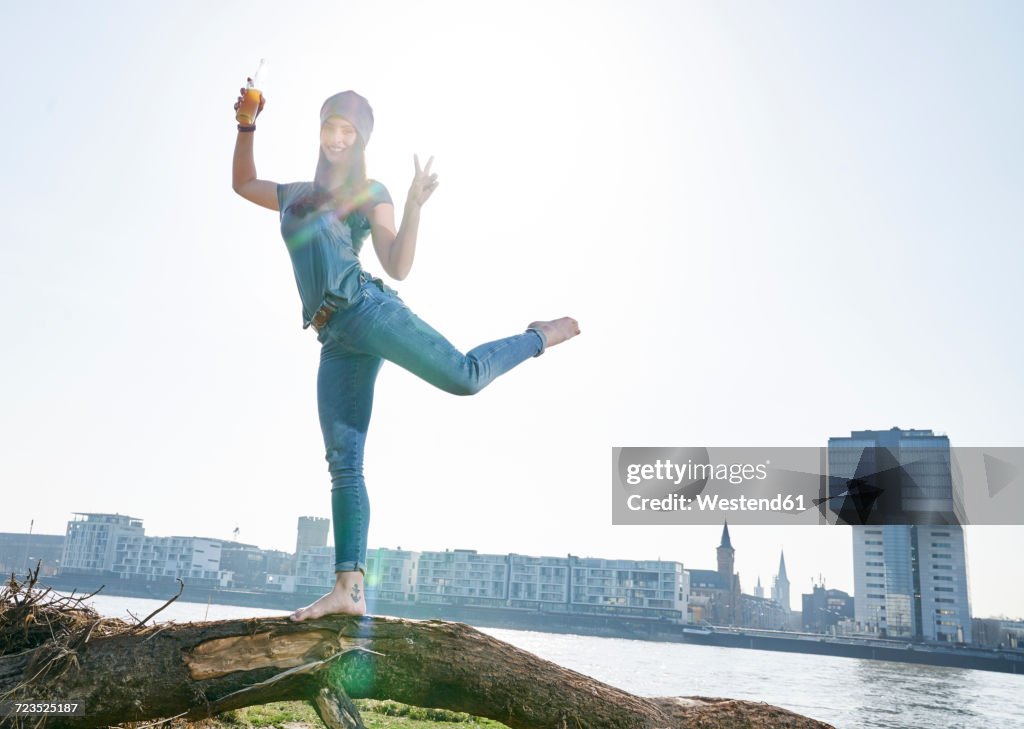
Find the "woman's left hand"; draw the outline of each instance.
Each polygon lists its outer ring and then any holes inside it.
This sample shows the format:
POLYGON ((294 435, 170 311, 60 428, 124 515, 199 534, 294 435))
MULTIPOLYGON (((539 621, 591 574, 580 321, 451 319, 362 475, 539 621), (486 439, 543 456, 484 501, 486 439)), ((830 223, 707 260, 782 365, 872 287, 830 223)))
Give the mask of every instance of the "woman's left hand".
POLYGON ((433 160, 432 155, 422 170, 418 159, 418 155, 414 155, 415 175, 409 190, 408 201, 406 201, 419 207, 425 203, 439 184, 436 173, 431 174, 430 170, 433 160))

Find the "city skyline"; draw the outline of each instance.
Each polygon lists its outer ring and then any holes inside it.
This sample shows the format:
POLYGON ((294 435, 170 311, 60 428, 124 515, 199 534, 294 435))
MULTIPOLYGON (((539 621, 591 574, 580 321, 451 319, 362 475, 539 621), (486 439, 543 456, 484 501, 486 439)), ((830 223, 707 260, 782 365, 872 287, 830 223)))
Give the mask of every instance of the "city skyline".
MULTIPOLYGON (((689 560, 684 556, 666 557, 635 556, 627 557, 611 554, 588 554, 576 553, 571 550, 563 555, 532 553, 520 550, 513 550, 506 552, 491 552, 464 545, 459 546, 448 545, 438 549, 419 549, 414 545, 370 545, 369 550, 402 550, 412 552, 426 552, 473 551, 483 554, 515 554, 533 557, 561 557, 567 555, 582 559, 601 559, 605 560, 632 559, 651 561, 677 562, 682 564, 686 570, 706 571, 705 566, 711 563, 710 553, 713 547, 709 545, 704 560, 699 557, 689 560)), ((841 590, 853 596, 855 593, 854 584, 844 585, 831 582, 827 573, 811 576, 811 587, 806 589, 786 579, 786 592, 789 597, 789 609, 799 611, 801 595, 810 594, 816 587, 824 587, 841 590), (792 590, 788 587, 793 584, 792 590)), ((255 546, 262 551, 278 551, 290 554, 298 554, 292 551, 269 548, 260 544, 207 535, 176 532, 172 534, 146 534, 146 537, 157 537, 163 539, 200 539, 255 546)), ((736 571, 740 578, 740 586, 744 595, 757 595, 757 585, 761 580, 761 574, 742 570, 737 567, 736 571)), ((771 599, 776 599, 777 584, 774 579, 780 575, 780 569, 789 574, 785 567, 785 549, 781 548, 775 560, 778 568, 768 576, 768 583, 771 587, 771 599)), ((1024 619, 1024 616, 1005 613, 981 614, 975 612, 972 617, 983 618, 1005 617, 1012 619, 1024 619)), ((851 564, 856 562, 856 542, 855 527, 834 526, 827 528, 850 530, 854 547, 851 551, 851 564)), ((733 525, 724 529, 739 533, 741 543, 745 532, 750 527, 733 525)), ((141 522, 144 530, 145 518, 134 515, 110 513, 141 522)), ((296 534, 300 534, 300 525, 309 517, 301 516, 296 527, 296 534)), ((751 544, 747 544, 745 549, 754 553, 761 551, 751 544)), ((65 533, 57 534, 44 534, 36 531, 36 536, 65 536, 65 533)), ((92 513, 102 515, 104 512, 74 512, 82 517, 92 513)), ((331 533, 327 530, 318 530, 328 537, 331 533)), ((322 522, 322 517, 312 517, 313 521, 322 522)), ((733 550, 742 554, 743 549, 733 550)), ((330 538, 326 543, 330 547, 330 538)))

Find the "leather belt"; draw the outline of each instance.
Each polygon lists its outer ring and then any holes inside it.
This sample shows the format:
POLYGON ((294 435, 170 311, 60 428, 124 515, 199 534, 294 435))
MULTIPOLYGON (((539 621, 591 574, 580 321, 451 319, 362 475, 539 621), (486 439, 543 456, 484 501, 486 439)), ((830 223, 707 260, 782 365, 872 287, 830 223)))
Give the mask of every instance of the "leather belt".
POLYGON ((310 321, 310 325, 318 333, 327 325, 333 315, 337 311, 337 307, 325 301, 318 310, 314 314, 310 321))

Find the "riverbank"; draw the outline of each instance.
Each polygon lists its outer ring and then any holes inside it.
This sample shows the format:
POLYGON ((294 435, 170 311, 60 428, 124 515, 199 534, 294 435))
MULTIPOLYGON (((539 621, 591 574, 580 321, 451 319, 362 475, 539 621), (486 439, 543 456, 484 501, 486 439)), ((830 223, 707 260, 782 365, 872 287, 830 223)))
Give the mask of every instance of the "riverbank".
MULTIPOLYGON (((858 637, 837 637, 814 634, 730 628, 697 628, 668 620, 596 614, 545 611, 512 608, 383 601, 368 595, 367 604, 369 614, 415 619, 438 619, 465 623, 479 627, 665 642, 687 643, 718 647, 790 652, 971 669, 1024 675, 1024 651, 999 650, 858 637)), ((290 611, 307 604, 318 596, 289 593, 274 593, 206 588, 189 590, 187 586, 179 600, 203 604, 219 604, 275 610, 290 611)), ((40 583, 57 590, 87 593, 103 588, 102 594, 167 600, 178 592, 177 583, 127 583, 117 580, 105 581, 97 577, 76 576, 41 578, 40 583)))

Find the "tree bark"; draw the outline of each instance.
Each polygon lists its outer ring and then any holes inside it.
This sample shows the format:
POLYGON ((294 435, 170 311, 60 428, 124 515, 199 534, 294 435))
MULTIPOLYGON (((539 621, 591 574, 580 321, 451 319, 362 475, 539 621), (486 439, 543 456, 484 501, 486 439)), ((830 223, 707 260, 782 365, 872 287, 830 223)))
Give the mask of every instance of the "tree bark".
MULTIPOLYGON (((204 718, 226 710, 284 700, 309 700, 329 728, 363 726, 351 698, 391 699, 411 705, 444 708, 494 719, 516 729, 715 727, 826 727, 830 726, 769 705, 752 702, 701 698, 642 698, 557 665, 459 623, 372 617, 358 619, 335 616, 299 623, 278 617, 180 624, 168 623, 104 636, 82 628, 71 641, 55 641, 12 655, 0 656, 0 700, 84 701, 85 716, 49 716, 44 727, 98 727, 117 723, 179 716, 189 719, 204 718)), ((22 726, 38 726, 24 718, 22 726)))

